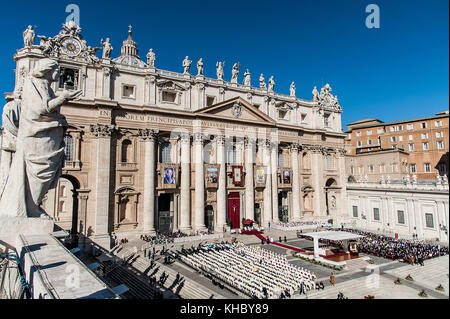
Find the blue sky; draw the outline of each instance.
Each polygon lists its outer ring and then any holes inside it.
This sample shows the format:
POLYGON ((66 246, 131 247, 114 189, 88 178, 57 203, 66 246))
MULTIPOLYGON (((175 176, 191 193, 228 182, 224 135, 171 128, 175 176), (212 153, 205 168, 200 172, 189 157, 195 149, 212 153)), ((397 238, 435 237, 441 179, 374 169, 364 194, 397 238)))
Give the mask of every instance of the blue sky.
POLYGON ((82 34, 90 46, 100 46, 100 39, 110 37, 114 48, 113 57, 119 55, 122 42, 127 36, 128 25, 133 25, 133 38, 138 44, 142 60, 150 47, 157 53, 156 66, 163 69, 182 72, 181 62, 187 54, 195 63, 202 56, 206 76, 215 77, 215 61, 226 61, 224 78, 230 80, 232 63, 238 61, 242 64, 239 80, 242 84, 244 71, 248 68, 252 76, 252 85, 258 86, 259 73, 264 73, 267 81, 272 74, 276 83, 275 91, 288 95, 290 83, 295 80, 298 97, 310 99, 314 84, 320 89, 327 82, 338 96, 344 111, 342 118, 343 125, 364 118, 377 118, 384 121, 391 121, 426 116, 448 109, 449 91, 449 0, 339 0, 262 0, 218 1, 214 0, 168 1, 88 1, 82 0, 60 1, 23 1, 17 2, 1 2, 5 13, 0 21, 2 48, 0 52, 0 91, 11 92, 14 88, 14 52, 23 46, 22 33, 29 24, 36 26, 37 35, 55 36, 68 15, 65 11, 67 5, 73 3, 80 6, 82 34), (364 9, 373 2, 380 7, 380 29, 368 29, 365 25, 367 14, 364 9))

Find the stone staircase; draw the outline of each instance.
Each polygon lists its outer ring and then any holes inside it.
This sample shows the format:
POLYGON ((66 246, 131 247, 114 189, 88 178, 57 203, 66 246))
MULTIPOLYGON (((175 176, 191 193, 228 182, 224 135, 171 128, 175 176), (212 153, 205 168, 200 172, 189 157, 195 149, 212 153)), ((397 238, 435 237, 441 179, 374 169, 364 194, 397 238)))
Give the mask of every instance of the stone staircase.
MULTIPOLYGON (((223 299, 226 298, 213 291, 199 284, 193 280, 189 278, 181 276, 183 277, 184 286, 178 293, 182 299, 208 299, 213 293, 215 299, 223 299)), ((177 272, 159 263, 155 263, 157 264, 151 270, 147 272, 149 275, 153 273, 155 269, 159 267, 159 268, 155 275, 158 279, 164 271, 169 276, 165 283, 164 287, 167 288, 171 286, 174 282, 177 274, 177 272)), ((145 272, 150 266, 150 261, 146 259, 142 256, 138 256, 131 264, 133 267, 142 272, 145 272)), ((176 292, 179 285, 177 285, 170 290, 176 292)))

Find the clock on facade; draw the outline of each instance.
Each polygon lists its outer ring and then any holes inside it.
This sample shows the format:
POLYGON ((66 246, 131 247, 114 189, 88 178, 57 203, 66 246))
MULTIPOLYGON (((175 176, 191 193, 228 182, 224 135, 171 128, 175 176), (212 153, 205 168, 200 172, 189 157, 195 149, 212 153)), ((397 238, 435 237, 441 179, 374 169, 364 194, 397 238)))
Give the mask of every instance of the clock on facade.
POLYGON ((68 55, 74 56, 78 55, 81 51, 81 43, 77 40, 73 38, 65 38, 61 43, 61 48, 64 53, 68 55))

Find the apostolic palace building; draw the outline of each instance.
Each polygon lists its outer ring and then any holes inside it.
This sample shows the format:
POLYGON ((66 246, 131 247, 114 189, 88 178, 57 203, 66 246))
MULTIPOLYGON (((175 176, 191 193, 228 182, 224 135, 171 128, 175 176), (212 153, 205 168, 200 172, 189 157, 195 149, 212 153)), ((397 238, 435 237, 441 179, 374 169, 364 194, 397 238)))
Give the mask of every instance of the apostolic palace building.
POLYGON ((145 62, 140 59, 131 29, 119 52, 113 49, 108 39, 102 42, 102 59, 96 56, 97 48, 89 46, 80 34, 81 28, 70 22, 63 25, 63 30, 54 37, 37 36, 41 44, 34 44, 34 31, 29 26, 33 41, 13 55, 16 62, 16 91, 6 94, 7 101, 19 100, 22 82, 39 58, 49 57, 57 61, 61 69, 60 81, 53 88, 57 94, 64 89, 84 91, 80 98, 63 106, 61 110, 69 125, 65 138, 66 161, 58 187, 46 196, 43 207, 61 228, 82 234, 105 246, 109 246, 113 235, 120 237, 179 230, 188 234, 206 231, 222 232, 228 227, 239 228, 243 219, 251 219, 267 228, 269 222, 308 220, 339 220, 346 211, 344 141, 345 135, 341 126, 341 108, 328 83, 319 93, 315 87, 310 100, 295 96, 295 83, 291 84, 290 95, 276 94, 274 78, 270 77, 267 85, 262 73, 257 87, 252 86, 249 70, 243 73, 244 79, 239 84, 239 63, 234 63, 230 81, 225 79, 222 61, 217 63, 217 78, 204 77, 202 58, 192 67, 189 58, 180 57, 180 73, 157 69, 156 56, 151 48, 145 62))

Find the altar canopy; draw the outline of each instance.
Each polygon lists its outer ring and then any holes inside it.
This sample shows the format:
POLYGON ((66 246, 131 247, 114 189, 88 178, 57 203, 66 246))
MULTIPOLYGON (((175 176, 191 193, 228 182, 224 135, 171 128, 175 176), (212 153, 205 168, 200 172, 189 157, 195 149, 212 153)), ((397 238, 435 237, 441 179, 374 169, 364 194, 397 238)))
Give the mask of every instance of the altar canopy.
MULTIPOLYGON (((314 256, 317 257, 320 255, 319 248, 319 239, 322 239, 334 241, 342 241, 347 242, 350 240, 355 240, 360 238, 365 237, 365 236, 352 233, 343 231, 323 231, 319 232, 314 232, 302 234, 305 236, 312 237, 314 242, 314 256)), ((347 247, 347 244, 344 244, 344 247, 347 247)))

